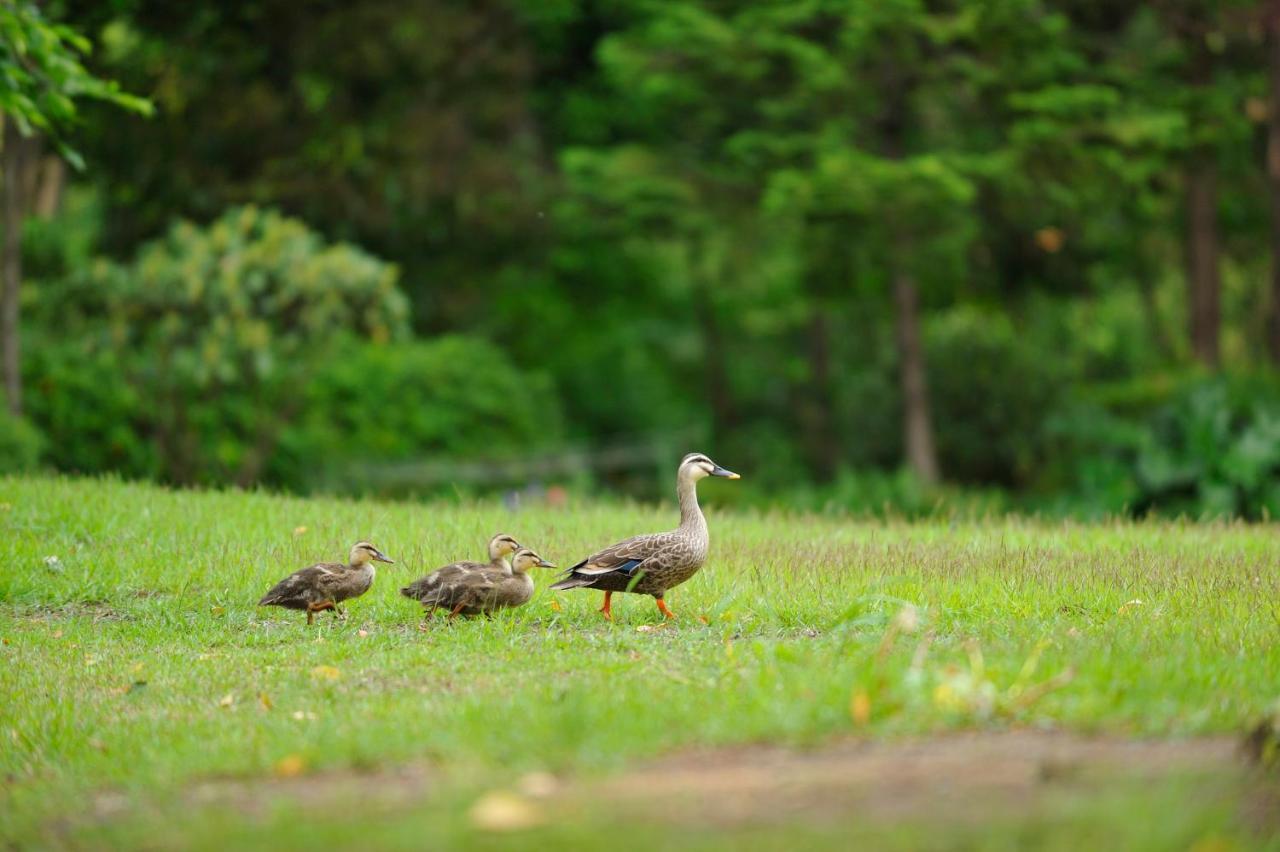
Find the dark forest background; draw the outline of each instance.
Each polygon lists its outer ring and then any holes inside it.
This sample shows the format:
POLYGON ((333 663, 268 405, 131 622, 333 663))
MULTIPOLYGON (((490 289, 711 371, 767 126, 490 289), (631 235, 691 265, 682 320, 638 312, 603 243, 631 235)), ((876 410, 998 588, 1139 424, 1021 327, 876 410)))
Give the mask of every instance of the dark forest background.
MULTIPOLYGON (((607 485, 645 498, 665 493, 678 455, 697 447, 747 477, 728 499, 763 505, 917 513, 970 510, 1268 517, 1280 509, 1280 12, 1272 3, 1096 0, 753 2, 590 0, 156 2, 48 0, 41 14, 92 41, 87 70, 150 102, 151 114, 90 98, 58 133, 5 126, 6 233, 20 233, 14 353, 0 464, 151 478, 182 485, 259 484, 284 490, 432 494, 607 485)), ((25 62, 13 43, 0 71, 25 62)))

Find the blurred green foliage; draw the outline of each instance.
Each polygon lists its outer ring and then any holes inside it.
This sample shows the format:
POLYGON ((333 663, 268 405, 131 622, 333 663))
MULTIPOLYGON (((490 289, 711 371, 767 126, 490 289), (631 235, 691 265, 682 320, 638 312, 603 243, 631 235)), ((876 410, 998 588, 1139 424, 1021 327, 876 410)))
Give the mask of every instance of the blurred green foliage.
POLYGON ((83 57, 90 53, 92 43, 72 27, 48 19, 38 3, 27 0, 9 0, 0 7, 0 108, 7 120, 15 121, 23 136, 42 134, 52 140, 66 159, 78 168, 84 164, 79 152, 67 143, 66 132, 80 120, 76 99, 96 99, 147 117, 153 112, 153 104, 146 99, 127 93, 114 81, 99 78, 86 68, 83 57))
MULTIPOLYGON (((474 337, 452 335, 427 341, 388 346, 363 345, 327 358, 300 392, 299 416, 282 431, 277 449, 265 471, 266 481, 292 487, 378 489, 378 469, 393 462, 417 462, 427 459, 499 459, 558 448, 563 440, 563 425, 557 399, 547 378, 521 372, 498 346, 474 337)), ((432 483, 437 489, 450 483, 432 483)))
MULTIPOLYGON (((46 435, 45 461, 65 470, 115 470, 177 482, 264 482, 286 488, 349 488, 357 468, 642 445, 696 445, 750 476, 734 501, 885 512, 1035 510, 1084 514, 1155 511, 1259 516, 1270 509, 1267 412, 1229 390, 1213 396, 1192 366, 1186 272, 1189 175, 1212 170, 1222 275, 1222 361, 1227 375, 1265 376, 1272 335, 1263 139, 1269 118, 1265 28, 1247 4, 1009 0, 953 3, 577 2, 378 0, 322 8, 275 0, 242 3, 60 0, 49 9, 102 44, 93 66, 158 105, 150 121, 90 107, 81 145, 94 165, 53 220, 27 224, 30 415, 46 435), (898 283, 914 284, 942 488, 925 487, 905 473, 898 283)), ((670 491, 647 459, 608 480, 647 497, 670 491)))
MULTIPOLYGON (((75 342, 40 342, 29 359, 33 415, 51 438, 50 459, 63 470, 114 470, 181 483, 267 483, 302 488, 321 460, 330 463, 372 455, 402 456, 406 445, 422 450, 449 449, 463 439, 445 440, 454 432, 493 445, 501 437, 536 435, 531 416, 501 414, 499 407, 519 399, 523 381, 501 354, 486 343, 451 340, 401 353, 391 348, 406 337, 407 302, 396 286, 396 269, 347 244, 327 244, 298 221, 252 207, 233 209, 205 228, 180 222, 164 238, 144 247, 132 264, 99 261, 44 293, 36 314, 75 342), (428 392, 442 408, 416 419, 411 413, 428 392), (398 418, 382 430, 365 424, 382 418, 398 418), (470 388, 472 404, 458 404, 470 388), (305 455, 288 458, 289 447, 305 455)), ((529 388, 530 403, 541 407, 554 435, 559 418, 543 384, 529 388)))
POLYGON ((0 412, 0 474, 15 473, 34 470, 38 467, 44 440, 38 429, 25 418, 15 417, 7 412, 0 412))

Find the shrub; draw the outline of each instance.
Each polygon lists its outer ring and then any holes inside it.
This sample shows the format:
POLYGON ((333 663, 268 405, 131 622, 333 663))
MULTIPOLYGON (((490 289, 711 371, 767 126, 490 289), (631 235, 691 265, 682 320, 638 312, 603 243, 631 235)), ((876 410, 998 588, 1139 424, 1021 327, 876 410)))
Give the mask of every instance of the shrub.
POLYGON ((284 431, 266 474, 270 482, 306 488, 348 488, 383 491, 393 487, 432 488, 450 483, 407 478, 391 483, 386 463, 428 461, 436 459, 499 459, 556 445, 562 436, 562 417, 548 381, 519 371, 501 350, 486 341, 459 335, 393 347, 365 346, 328 361, 317 371, 301 395, 301 415, 284 431))
POLYGON ((1213 379, 1192 384, 1151 420, 1149 439, 1142 444, 1134 462, 1140 493, 1133 510, 1138 513, 1154 510, 1206 516, 1235 516, 1256 519, 1265 514, 1280 517, 1280 386, 1274 381, 1254 379, 1213 379))
POLYGON ((18 473, 33 470, 38 465, 44 440, 38 429, 26 418, 16 417, 5 411, 0 411, 0 474, 18 473))
POLYGON ((127 380, 119 353, 80 341, 51 340, 48 334, 35 338, 25 354, 23 365, 27 391, 25 398, 29 414, 47 436, 45 459, 60 471, 90 473, 110 471, 137 478, 158 476, 161 472, 155 448, 150 438, 146 393, 127 380))
POLYGON ((130 473, 153 472, 174 483, 257 482, 282 430, 298 412, 298 392, 314 368, 359 336, 385 343, 406 337, 408 304, 396 285, 397 269, 349 245, 328 245, 299 221, 252 207, 233 209, 205 228, 184 222, 174 226, 166 236, 144 247, 130 265, 100 261, 65 287, 52 289, 62 309, 43 312, 63 319, 51 332, 59 338, 83 340, 88 360, 87 378, 56 369, 62 357, 54 352, 45 363, 50 372, 35 377, 55 395, 41 412, 59 434, 72 433, 98 443, 78 457, 59 458, 60 466, 104 465, 130 473), (103 393, 84 384, 101 380, 112 388, 112 419, 150 440, 152 459, 130 447, 124 436, 89 438, 91 429, 69 422, 79 417, 87 424, 99 415, 74 411, 64 392, 75 386, 96 398, 103 393))
POLYGON ((1115 512, 1125 510, 1140 516, 1151 512, 1198 517, 1239 517, 1253 519, 1280 515, 1280 378, 1267 375, 1187 377, 1173 385, 1162 404, 1152 402, 1149 382, 1136 389, 1141 405, 1114 391, 1103 396, 1111 406, 1085 405, 1059 427, 1066 440, 1066 465, 1075 472, 1073 509, 1089 508, 1115 512))
POLYGON ((1025 484, 1033 480, 1046 453, 1046 422, 1060 403, 1065 378, 1051 354, 1039 351, 1028 338, 1019 335, 1007 315, 966 307, 951 310, 932 319, 925 328, 930 398, 938 453, 944 475, 951 481, 1009 486, 1025 484))

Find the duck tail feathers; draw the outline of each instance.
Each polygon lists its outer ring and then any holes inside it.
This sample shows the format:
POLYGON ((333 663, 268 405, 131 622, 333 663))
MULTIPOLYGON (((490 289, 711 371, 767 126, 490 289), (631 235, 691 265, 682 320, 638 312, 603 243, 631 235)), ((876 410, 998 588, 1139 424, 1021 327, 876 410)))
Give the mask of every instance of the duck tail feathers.
POLYGON ((591 586, 596 578, 571 574, 555 583, 551 584, 549 588, 555 590, 563 590, 591 586))

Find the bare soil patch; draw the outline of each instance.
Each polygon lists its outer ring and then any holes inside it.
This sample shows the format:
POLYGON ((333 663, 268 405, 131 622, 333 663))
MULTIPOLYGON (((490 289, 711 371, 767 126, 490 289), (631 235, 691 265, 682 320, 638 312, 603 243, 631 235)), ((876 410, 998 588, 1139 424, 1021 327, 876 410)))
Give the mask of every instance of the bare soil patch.
POLYGON ((1096 791, 1109 783, 1140 783, 1182 777, 1227 785, 1240 783, 1252 775, 1238 739, 1225 737, 1176 740, 1139 740, 1034 731, 968 733, 893 742, 842 742, 806 752, 772 746, 689 751, 592 785, 591 796, 647 807, 680 821, 733 825, 864 812, 888 820, 916 817, 959 818, 1031 808, 1043 797, 1076 791, 1096 791))
MULTIPOLYGON (((508 779, 510 798, 533 808, 537 816, 509 827, 526 827, 610 807, 675 823, 732 827, 866 816, 881 821, 909 820, 976 821, 998 814, 1037 812, 1056 796, 1105 796, 1112 785, 1183 782, 1198 795, 1228 796, 1239 800, 1241 816, 1259 828, 1280 828, 1280 777, 1260 771, 1246 756, 1241 740, 1233 737, 1145 740, 1040 731, 961 733, 896 741, 837 741, 808 751, 769 745, 690 749, 605 778, 554 778, 541 772, 508 779)), ((377 789, 378 810, 387 813, 417 806, 431 796, 442 780, 441 769, 419 763, 390 768, 303 773, 293 777, 207 779, 186 788, 182 798, 189 807, 222 807, 254 818, 285 800, 319 811, 344 806, 377 789)), ((105 792, 95 797, 94 817, 106 821, 128 815, 135 805, 120 794, 105 792)))

